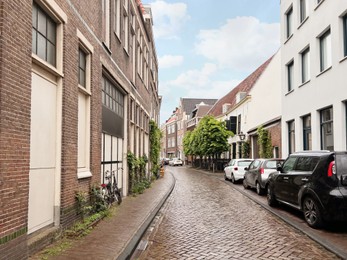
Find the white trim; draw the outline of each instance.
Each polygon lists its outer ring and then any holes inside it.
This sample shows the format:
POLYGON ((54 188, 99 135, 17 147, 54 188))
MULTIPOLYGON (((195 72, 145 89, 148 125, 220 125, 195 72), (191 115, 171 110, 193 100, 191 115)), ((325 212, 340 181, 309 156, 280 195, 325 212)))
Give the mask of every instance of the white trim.
POLYGON ((78 172, 77 176, 79 180, 80 179, 92 177, 92 173, 88 170, 86 171, 84 171, 78 172))

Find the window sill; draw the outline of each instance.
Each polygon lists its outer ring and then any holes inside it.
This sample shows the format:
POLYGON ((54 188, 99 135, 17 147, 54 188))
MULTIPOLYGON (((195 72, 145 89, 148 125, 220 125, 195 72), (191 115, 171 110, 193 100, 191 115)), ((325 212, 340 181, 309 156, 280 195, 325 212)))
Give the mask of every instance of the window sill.
POLYGON ((293 89, 289 91, 284 95, 286 96, 294 92, 294 89, 293 89))
POLYGON ((346 59, 347 61, 347 56, 343 57, 339 62, 341 63, 345 61, 346 59))
POLYGON ((297 29, 300 29, 304 23, 308 20, 309 16, 307 16, 299 25, 297 29))
POLYGON ((121 44, 122 42, 119 35, 115 30, 114 33, 114 34, 119 43, 121 44))
POLYGON ((285 44, 293 37, 293 33, 284 41, 284 45, 285 44))
POLYGON ((92 173, 88 170, 84 171, 82 171, 77 173, 77 177, 78 179, 82 179, 92 177, 92 173))
POLYGON ((111 55, 112 53, 108 45, 104 42, 102 42, 102 44, 105 50, 111 55))
POLYGON ((78 87, 79 91, 86 95, 92 96, 91 95, 91 94, 89 90, 82 86, 83 85, 78 84, 78 87))
POLYGON ((330 70, 332 67, 331 65, 330 67, 329 67, 318 74, 316 77, 318 77, 330 70))
POLYGON ((318 3, 314 9, 314 11, 317 11, 315 10, 319 8, 319 6, 321 6, 324 1, 325 0, 323 0, 319 3, 318 3))
POLYGON ((64 74, 59 70, 47 62, 45 61, 35 54, 32 53, 32 62, 34 63, 40 67, 44 69, 49 71, 51 73, 58 77, 64 78, 64 74))
POLYGON ((123 47, 123 49, 127 56, 130 57, 129 52, 127 49, 123 47))
POLYGON ((310 81, 310 79, 305 82, 299 85, 298 88, 300 88, 309 83, 310 81))

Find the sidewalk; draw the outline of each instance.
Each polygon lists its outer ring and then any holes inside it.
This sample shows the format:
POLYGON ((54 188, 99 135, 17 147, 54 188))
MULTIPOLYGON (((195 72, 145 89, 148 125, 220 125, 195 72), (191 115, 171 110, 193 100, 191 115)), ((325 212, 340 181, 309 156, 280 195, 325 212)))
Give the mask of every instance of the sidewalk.
POLYGON ((52 259, 66 260, 64 259, 94 259, 127 259, 135 248, 144 233, 151 222, 170 194, 174 187, 175 181, 174 177, 166 170, 164 177, 159 179, 152 184, 151 188, 147 189, 143 194, 136 197, 127 197, 123 200, 122 204, 118 207, 115 215, 102 221, 95 227, 91 233, 79 241, 61 255, 52 259))

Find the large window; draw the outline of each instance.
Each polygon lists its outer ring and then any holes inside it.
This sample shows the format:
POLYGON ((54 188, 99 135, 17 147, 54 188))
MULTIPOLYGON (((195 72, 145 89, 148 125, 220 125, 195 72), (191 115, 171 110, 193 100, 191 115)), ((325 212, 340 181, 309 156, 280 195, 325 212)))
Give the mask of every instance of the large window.
POLYGON ((121 25, 120 27, 121 21, 121 11, 120 13, 121 7, 121 3, 120 5, 121 0, 114 0, 114 31, 118 38, 120 38, 120 31, 121 25))
POLYGON ((309 58, 310 53, 310 49, 308 46, 301 54, 301 83, 304 83, 310 80, 310 56, 309 58))
POLYGON ((300 21, 301 23, 306 19, 307 15, 307 1, 305 0, 300 0, 300 21))
POLYGON ((56 46, 57 36, 56 38, 57 25, 52 18, 50 18, 34 1, 33 5, 32 20, 32 52, 45 61, 54 66, 56 66, 56 46))
POLYGON ((344 42, 343 41, 344 47, 344 56, 347 56, 347 14, 346 14, 342 17, 343 25, 343 40, 344 42))
POLYGON ((122 118, 124 117, 124 96, 107 78, 103 77, 102 86, 102 102, 104 106, 105 106, 122 118))
POLYGON ((292 89, 293 91, 294 83, 294 61, 291 61, 291 62, 287 64, 287 89, 289 93, 292 89))
POLYGON ((295 124, 294 120, 287 123, 288 131, 288 150, 289 154, 295 152, 295 124))
POLYGON ((324 34, 319 37, 320 49, 320 70, 321 72, 327 69, 332 65, 331 40, 331 33, 329 28, 324 34))
POLYGON ((303 123, 303 149, 306 150, 311 150, 312 148, 312 144, 311 127, 311 116, 309 115, 302 117, 303 123))
POLYGON ((110 46, 110 0, 102 0, 102 9, 103 17, 102 15, 103 31, 103 36, 105 45, 109 48, 110 46))
POLYGON ((127 53, 129 50, 129 11, 128 13, 129 5, 128 0, 125 0, 124 3, 123 23, 123 28, 124 44, 124 48, 127 53))
POLYGON ((320 114, 321 118, 321 148, 324 150, 328 150, 333 151, 334 149, 333 127, 333 107, 322 110, 321 110, 320 114))
POLYGON ((78 81, 79 85, 83 86, 85 89, 86 85, 86 69, 87 63, 86 65, 87 59, 87 55, 80 47, 79 49, 79 54, 78 77, 78 81))
POLYGON ((292 35, 293 31, 293 23, 292 25, 293 21, 293 9, 291 6, 290 8, 286 13, 286 38, 288 38, 292 35))

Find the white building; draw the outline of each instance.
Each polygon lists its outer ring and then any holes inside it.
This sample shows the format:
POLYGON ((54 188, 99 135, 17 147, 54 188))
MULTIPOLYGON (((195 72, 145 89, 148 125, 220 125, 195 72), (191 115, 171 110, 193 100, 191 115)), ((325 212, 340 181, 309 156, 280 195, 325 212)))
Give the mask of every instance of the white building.
POLYGON ((333 150, 346 150, 346 132, 347 70, 347 1, 307 0, 281 0, 281 41, 282 59, 281 63, 282 79, 282 154, 284 158, 293 151, 322 149, 333 150))

